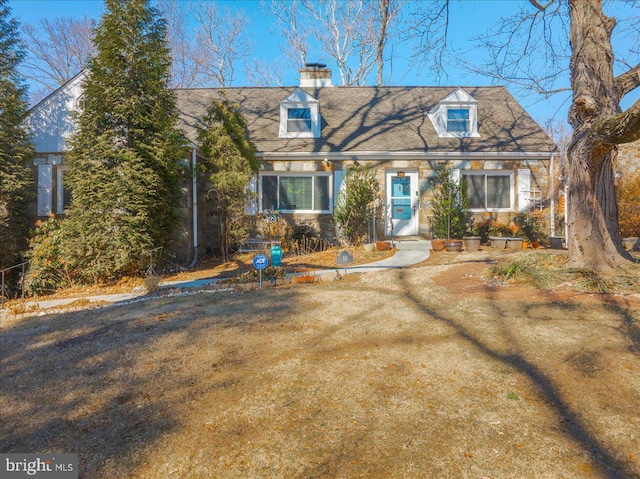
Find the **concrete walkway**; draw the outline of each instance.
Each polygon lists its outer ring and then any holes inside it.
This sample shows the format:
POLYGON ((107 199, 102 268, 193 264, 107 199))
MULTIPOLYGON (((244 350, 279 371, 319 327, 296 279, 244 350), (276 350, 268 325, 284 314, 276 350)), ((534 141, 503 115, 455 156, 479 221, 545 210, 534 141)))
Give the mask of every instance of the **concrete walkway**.
MULTIPOLYGON (((75 308, 84 309, 92 307, 91 303, 96 303, 92 306, 101 306, 120 304, 126 304, 154 297, 141 290, 128 293, 84 296, 47 300, 26 301, 23 305, 24 313, 16 315, 6 308, 0 311, 0 323, 11 317, 20 317, 24 315, 39 315, 50 314, 75 308)), ((316 276, 336 275, 336 273, 345 274, 375 272, 390 269, 406 267, 421 263, 429 258, 431 246, 430 241, 420 239, 412 240, 395 241, 396 251, 394 255, 386 259, 364 265, 330 268, 316 271, 316 276)), ((163 293, 190 292, 210 287, 224 279, 215 277, 203 279, 179 281, 168 281, 160 283, 160 289, 163 293)))

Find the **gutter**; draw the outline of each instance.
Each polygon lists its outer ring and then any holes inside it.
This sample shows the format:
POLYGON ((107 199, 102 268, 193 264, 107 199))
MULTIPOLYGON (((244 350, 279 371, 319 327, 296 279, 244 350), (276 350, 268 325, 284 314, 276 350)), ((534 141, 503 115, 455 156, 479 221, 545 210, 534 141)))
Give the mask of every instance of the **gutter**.
POLYGON ((481 160, 546 160, 555 152, 548 151, 526 152, 498 152, 494 151, 482 152, 462 152, 458 151, 444 152, 433 152, 415 151, 411 152, 395 151, 352 151, 348 152, 258 152, 255 156, 271 161, 285 158, 289 161, 303 161, 313 159, 319 160, 326 159, 330 161, 350 160, 354 155, 363 160, 391 160, 396 159, 419 160, 444 160, 453 159, 472 160, 476 159, 481 160))
POLYGON ((192 226, 193 248, 193 259, 187 268, 191 269, 194 268, 198 260, 198 215, 197 192, 197 168, 196 149, 193 147, 191 156, 192 170, 192 211, 193 221, 192 226))

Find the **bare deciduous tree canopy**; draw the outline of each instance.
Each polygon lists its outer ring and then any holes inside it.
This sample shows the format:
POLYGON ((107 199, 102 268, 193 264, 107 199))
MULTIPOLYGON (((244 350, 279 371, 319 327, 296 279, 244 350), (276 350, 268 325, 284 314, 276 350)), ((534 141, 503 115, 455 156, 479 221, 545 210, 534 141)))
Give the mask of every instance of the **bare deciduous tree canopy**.
MULTIPOLYGON (((617 55, 622 60, 617 63, 612 42, 612 34, 618 22, 604 14, 601 0, 549 0, 544 3, 531 0, 529 5, 524 4, 515 16, 500 19, 486 35, 476 38, 477 46, 488 53, 485 61, 475 64, 467 57, 450 51, 448 26, 451 1, 445 0, 426 4, 418 10, 412 32, 420 38, 418 58, 430 59, 433 68, 445 70, 449 61, 465 66, 470 71, 487 75, 498 81, 548 97, 563 90, 573 93, 569 121, 574 130, 568 151, 569 225, 569 263, 574 266, 606 271, 628 263, 630 257, 622 248, 618 227, 618 217, 614 175, 618 145, 640 139, 640 100, 623 112, 619 104, 625 96, 640 85, 640 65, 631 63, 626 55, 617 55), (616 67, 626 69, 616 77, 613 72, 616 67)), ((637 46, 639 37, 637 23, 626 20, 624 35, 635 35, 637 46)))
POLYGON ((37 25, 25 24, 21 27, 26 53, 23 69, 26 78, 40 84, 43 88, 34 96, 41 97, 57 88, 79 73, 85 66, 88 59, 96 52, 92 41, 94 21, 87 17, 81 19, 56 17, 51 20, 43 19, 37 25))

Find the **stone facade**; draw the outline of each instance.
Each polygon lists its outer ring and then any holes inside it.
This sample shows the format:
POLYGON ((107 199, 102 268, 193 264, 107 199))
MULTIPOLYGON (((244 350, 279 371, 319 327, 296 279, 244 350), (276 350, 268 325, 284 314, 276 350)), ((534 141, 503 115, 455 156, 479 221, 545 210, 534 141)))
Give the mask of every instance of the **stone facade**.
POLYGON ((618 169, 617 173, 622 174, 636 174, 640 173, 640 140, 633 143, 621 145, 619 148, 618 157, 618 169))

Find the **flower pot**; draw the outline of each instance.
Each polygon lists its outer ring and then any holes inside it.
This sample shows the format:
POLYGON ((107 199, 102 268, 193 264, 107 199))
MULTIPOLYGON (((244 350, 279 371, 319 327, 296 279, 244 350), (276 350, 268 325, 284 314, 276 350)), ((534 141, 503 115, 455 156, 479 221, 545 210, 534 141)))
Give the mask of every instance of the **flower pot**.
POLYGON ((491 245, 493 247, 499 249, 505 249, 507 246, 507 239, 509 238, 499 237, 490 237, 491 245))
POLYGON ((480 246, 481 238, 480 236, 470 236, 468 237, 463 237, 465 250, 470 252, 474 251, 478 251, 480 246))
POLYGON ((563 237, 559 236, 550 236, 549 241, 550 241, 550 245, 552 249, 563 249, 563 237))
POLYGON ((374 252, 376 248, 376 244, 374 243, 363 244, 364 251, 368 253, 374 252))
POLYGON ((522 245, 522 249, 525 250, 528 248, 529 244, 529 242, 523 240, 522 245))
POLYGON ((523 249, 523 238, 518 237, 514 237, 512 238, 508 238, 507 241, 507 247, 513 250, 519 250, 523 249))
POLYGON ((639 246, 640 238, 636 237, 629 237, 627 238, 623 238, 623 245, 625 249, 625 250, 630 251, 637 249, 639 246))
POLYGON ((388 241, 378 241, 374 244, 376 245, 376 250, 381 251, 387 251, 391 249, 391 243, 388 241))
POLYGON ((445 240, 443 239, 432 239, 431 242, 431 247, 433 251, 441 251, 445 249, 445 240))
POLYGON ((533 249, 537 249, 541 246, 540 245, 537 241, 533 241, 531 244, 531 248, 533 249))
POLYGON ((460 251, 462 248, 462 240, 446 240, 445 243, 445 247, 447 251, 460 251))

